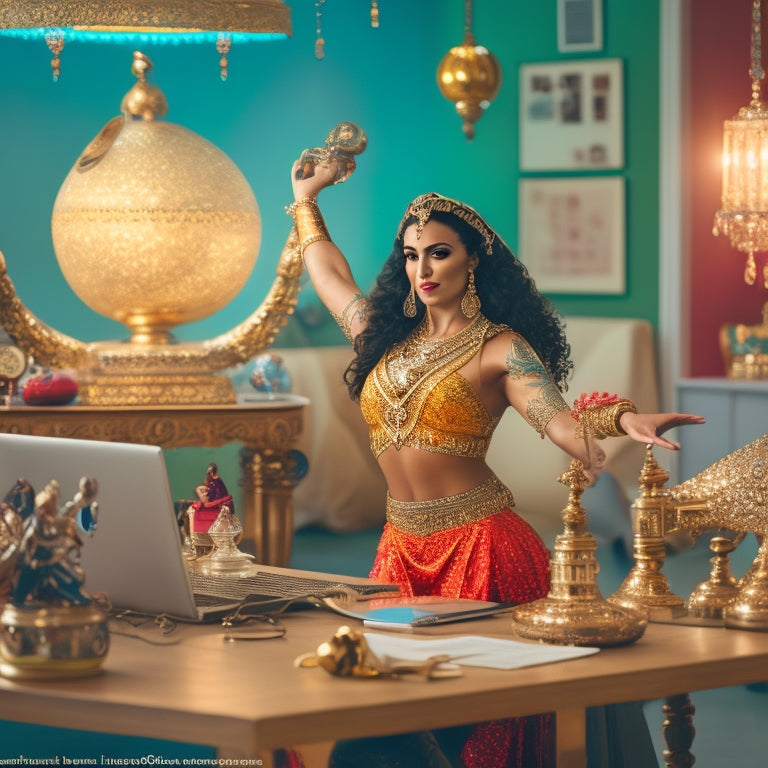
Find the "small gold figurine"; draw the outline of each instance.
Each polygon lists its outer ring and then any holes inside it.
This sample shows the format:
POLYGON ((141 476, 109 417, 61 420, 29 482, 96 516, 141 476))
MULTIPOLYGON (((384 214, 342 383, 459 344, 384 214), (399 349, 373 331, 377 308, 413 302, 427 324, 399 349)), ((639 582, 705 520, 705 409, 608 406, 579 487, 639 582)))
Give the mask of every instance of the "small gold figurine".
POLYGON ((334 634, 330 641, 322 643, 315 653, 304 654, 293 661, 295 667, 321 667, 334 676, 362 678, 397 677, 404 674, 419 674, 431 679, 461 676, 461 669, 457 666, 449 663, 452 657, 446 654, 435 655, 424 661, 416 661, 380 659, 372 652, 362 631, 353 629, 346 625, 340 627, 334 634))

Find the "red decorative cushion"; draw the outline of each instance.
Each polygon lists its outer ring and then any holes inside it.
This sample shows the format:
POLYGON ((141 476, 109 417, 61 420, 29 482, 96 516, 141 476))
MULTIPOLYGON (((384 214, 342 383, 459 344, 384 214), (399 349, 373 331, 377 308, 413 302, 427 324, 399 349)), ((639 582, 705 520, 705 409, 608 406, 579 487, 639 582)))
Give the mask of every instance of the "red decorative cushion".
POLYGON ((32 377, 25 384, 22 393, 24 402, 29 405, 64 405, 69 403, 78 395, 78 386, 76 381, 66 374, 57 372, 49 372, 42 375, 32 377))

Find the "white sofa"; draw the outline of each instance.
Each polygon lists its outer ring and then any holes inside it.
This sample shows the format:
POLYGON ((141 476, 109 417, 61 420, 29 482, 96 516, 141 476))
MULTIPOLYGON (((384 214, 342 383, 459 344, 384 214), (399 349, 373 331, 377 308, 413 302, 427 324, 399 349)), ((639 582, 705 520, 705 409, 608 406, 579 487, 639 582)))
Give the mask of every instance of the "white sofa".
MULTIPOLYGON (((325 347, 272 350, 283 358, 292 378, 294 392, 310 398, 304 433, 298 446, 309 458, 309 472, 294 491, 296 528, 317 524, 334 531, 348 531, 383 525, 386 487, 369 447, 367 431, 357 403, 350 400, 342 375, 353 354, 350 346, 325 347)), ((571 402, 583 392, 604 391, 619 393, 632 399, 641 411, 658 409, 658 391, 653 333, 650 324, 643 320, 566 317, 566 331, 576 367, 565 399, 571 402)), ((550 548, 562 529, 561 512, 568 499, 568 490, 557 479, 568 466, 569 458, 549 441, 543 439, 512 409, 508 409, 495 433, 487 460, 497 474, 513 490, 517 512, 532 524, 550 548)), ((595 487, 587 490, 582 501, 588 513, 590 530, 599 539, 630 538, 629 505, 636 495, 637 481, 644 457, 643 447, 626 438, 604 440, 608 468, 595 487)))

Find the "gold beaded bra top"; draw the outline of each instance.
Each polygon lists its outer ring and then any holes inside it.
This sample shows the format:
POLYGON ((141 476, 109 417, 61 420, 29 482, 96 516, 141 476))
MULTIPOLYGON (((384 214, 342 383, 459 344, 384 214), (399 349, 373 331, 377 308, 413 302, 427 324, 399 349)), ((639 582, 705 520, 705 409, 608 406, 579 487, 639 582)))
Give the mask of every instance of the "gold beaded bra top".
POLYGON ((397 449, 407 446, 433 452, 460 456, 485 458, 494 428, 500 419, 491 417, 485 406, 469 383, 458 371, 476 355, 486 340, 510 328, 492 323, 479 313, 471 324, 457 334, 448 338, 430 338, 425 319, 404 342, 395 345, 386 353, 367 377, 360 395, 361 410, 369 427, 371 450, 376 457, 393 444, 397 449))

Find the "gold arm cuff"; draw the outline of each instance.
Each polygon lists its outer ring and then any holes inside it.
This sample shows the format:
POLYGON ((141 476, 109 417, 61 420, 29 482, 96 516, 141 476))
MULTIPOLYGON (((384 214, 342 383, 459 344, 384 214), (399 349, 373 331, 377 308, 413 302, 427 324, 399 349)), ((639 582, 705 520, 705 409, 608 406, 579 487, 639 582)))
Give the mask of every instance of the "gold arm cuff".
POLYGON ((311 243, 324 240, 331 242, 331 238, 315 198, 307 197, 298 200, 287 207, 286 211, 293 217, 295 224, 302 254, 311 243))
POLYGON ((627 412, 637 413, 637 409, 634 403, 628 399, 622 399, 615 403, 594 408, 589 408, 582 412, 579 419, 579 425, 581 433, 587 433, 596 439, 603 439, 607 437, 616 437, 626 435, 626 431, 620 425, 621 416, 627 412))
POLYGON ((386 510, 387 521, 399 530, 419 536, 427 536, 443 530, 447 530, 478 521, 506 509, 511 509, 515 506, 512 493, 495 475, 475 488, 455 495, 432 500, 413 502, 408 502, 396 500, 387 495, 386 510))

